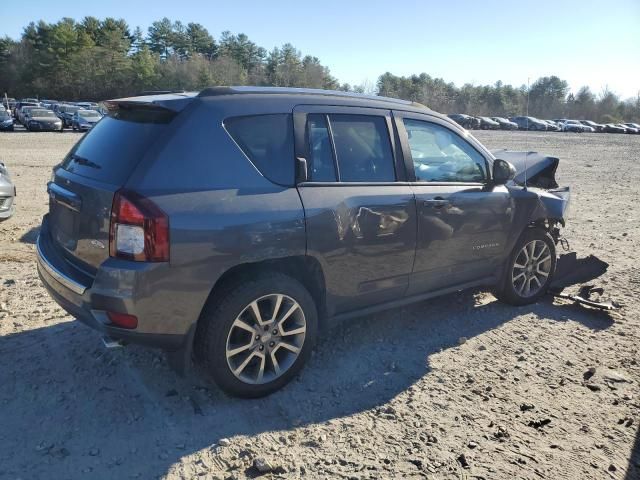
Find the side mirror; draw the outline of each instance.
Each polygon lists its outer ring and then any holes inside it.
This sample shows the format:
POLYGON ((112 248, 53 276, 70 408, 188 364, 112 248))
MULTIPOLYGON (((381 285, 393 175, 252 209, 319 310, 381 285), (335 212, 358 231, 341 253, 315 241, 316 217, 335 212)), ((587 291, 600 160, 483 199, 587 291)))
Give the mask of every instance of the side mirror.
POLYGON ((496 185, 503 185, 514 178, 516 175, 516 170, 514 166, 509 162, 501 159, 496 159, 493 163, 493 168, 492 172, 493 182, 496 185))

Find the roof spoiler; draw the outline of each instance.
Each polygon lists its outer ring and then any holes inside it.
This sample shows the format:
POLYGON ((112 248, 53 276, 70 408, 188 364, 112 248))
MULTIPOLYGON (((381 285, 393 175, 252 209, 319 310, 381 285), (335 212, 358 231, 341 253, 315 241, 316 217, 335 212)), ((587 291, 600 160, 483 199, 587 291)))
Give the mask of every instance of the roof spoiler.
POLYGON ((147 95, 108 100, 104 102, 108 110, 112 111, 122 107, 157 108, 162 109, 177 113, 183 110, 186 106, 192 102, 196 95, 195 93, 165 93, 159 94, 156 93, 147 95))

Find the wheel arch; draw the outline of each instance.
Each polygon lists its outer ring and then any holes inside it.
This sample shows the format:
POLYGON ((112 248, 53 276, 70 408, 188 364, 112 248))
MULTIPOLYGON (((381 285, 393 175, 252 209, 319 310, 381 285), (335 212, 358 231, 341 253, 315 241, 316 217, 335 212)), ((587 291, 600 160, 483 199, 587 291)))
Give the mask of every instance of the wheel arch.
MULTIPOLYGON (((238 264, 228 269, 216 280, 202 309, 203 310, 209 302, 215 301, 219 295, 223 295, 226 290, 244 278, 251 277, 268 272, 281 272, 300 282, 310 293, 316 305, 321 326, 328 314, 326 292, 326 286, 324 272, 318 260, 312 256, 304 255, 298 255, 289 257, 238 264)), ((198 320, 202 315, 202 310, 198 320)))

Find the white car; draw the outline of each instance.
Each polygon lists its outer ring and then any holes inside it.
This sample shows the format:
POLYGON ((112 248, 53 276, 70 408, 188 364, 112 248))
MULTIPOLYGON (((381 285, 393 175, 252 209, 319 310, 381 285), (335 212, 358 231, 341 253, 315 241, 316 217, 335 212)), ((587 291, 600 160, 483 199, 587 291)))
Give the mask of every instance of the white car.
POLYGON ((14 212, 14 201, 16 194, 16 190, 14 185, 4 164, 5 163, 0 162, 0 222, 5 220, 12 216, 14 212))

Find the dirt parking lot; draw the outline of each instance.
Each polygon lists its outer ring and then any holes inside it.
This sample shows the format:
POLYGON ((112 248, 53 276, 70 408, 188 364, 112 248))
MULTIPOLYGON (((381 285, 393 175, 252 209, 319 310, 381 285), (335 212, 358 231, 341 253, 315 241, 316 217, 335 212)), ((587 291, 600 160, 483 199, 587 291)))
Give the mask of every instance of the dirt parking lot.
POLYGON ((559 184, 573 187, 572 207, 565 235, 579 256, 593 254, 611 264, 599 283, 626 308, 610 314, 550 300, 518 309, 500 304, 488 293, 477 291, 460 293, 334 326, 322 340, 300 378, 285 389, 265 399, 245 401, 229 398, 194 373, 182 379, 170 371, 163 353, 134 346, 106 352, 97 333, 70 318, 46 295, 36 273, 34 245, 40 220, 49 205, 45 187, 52 168, 80 137, 78 133, 0 133, 0 158, 11 170, 18 192, 17 215, 0 225, 0 479, 167 478, 239 479, 260 476, 254 460, 263 459, 271 471, 262 478, 571 479, 640 479, 640 368, 639 362, 640 290, 640 136, 625 135, 500 132, 478 132, 476 136, 489 147, 537 150, 560 157, 559 184))

